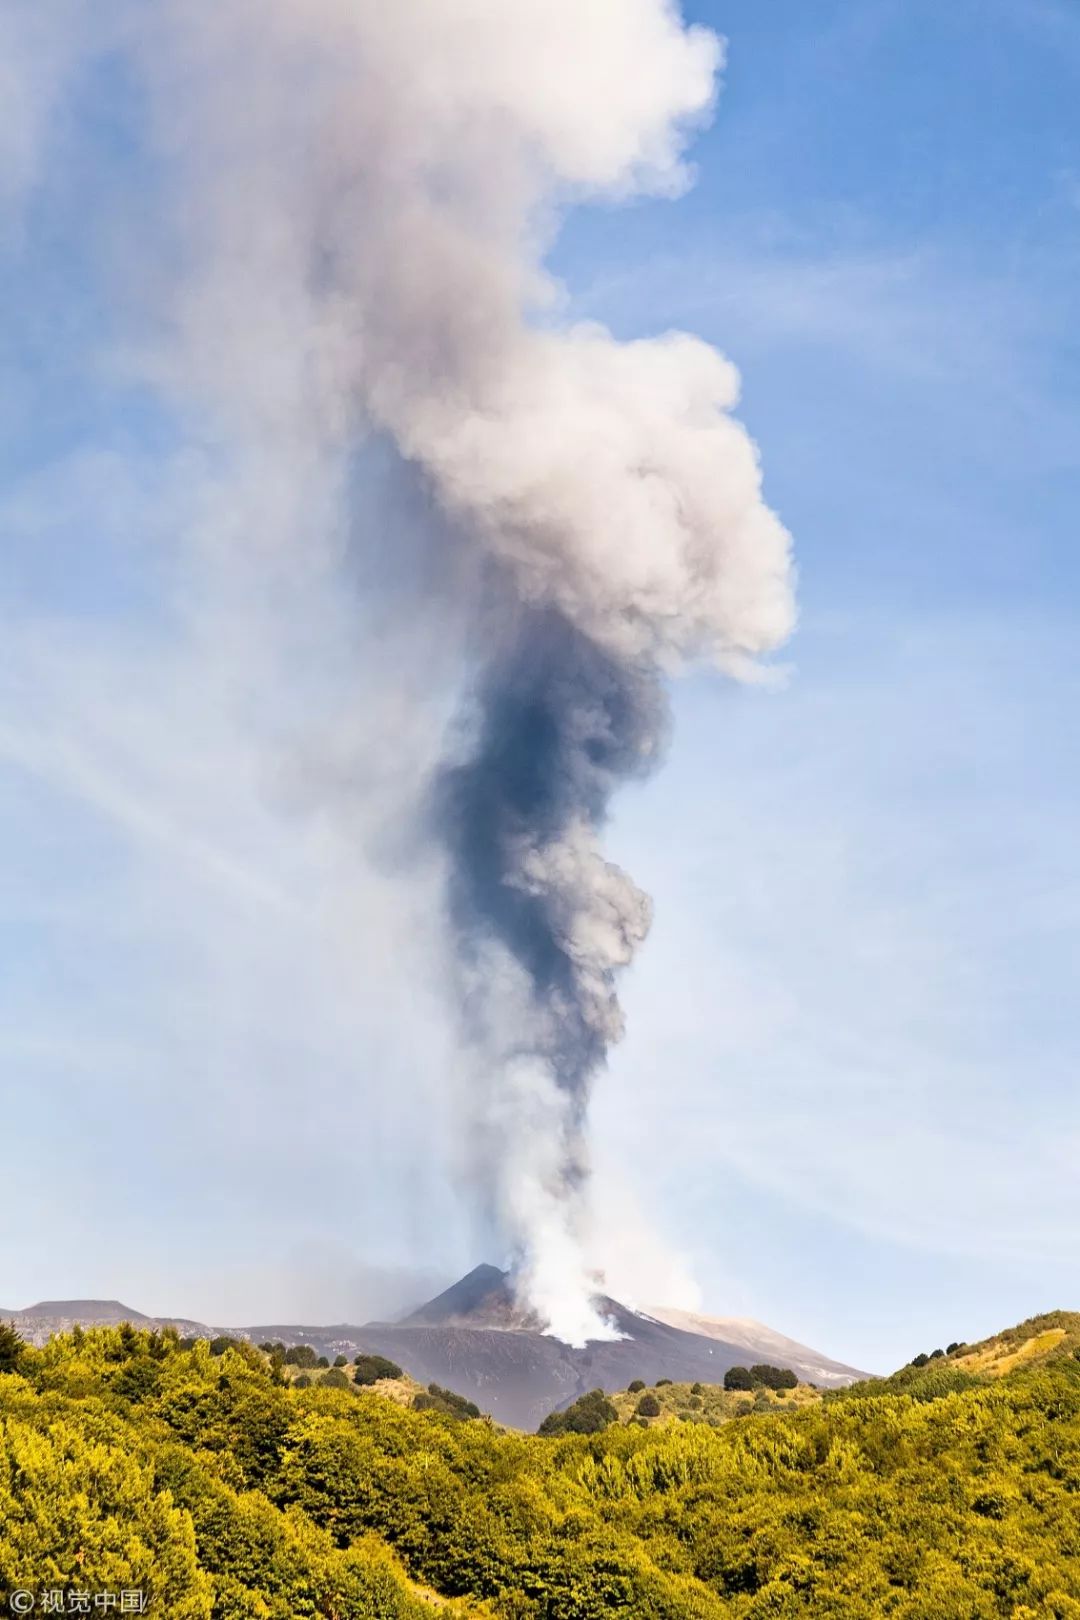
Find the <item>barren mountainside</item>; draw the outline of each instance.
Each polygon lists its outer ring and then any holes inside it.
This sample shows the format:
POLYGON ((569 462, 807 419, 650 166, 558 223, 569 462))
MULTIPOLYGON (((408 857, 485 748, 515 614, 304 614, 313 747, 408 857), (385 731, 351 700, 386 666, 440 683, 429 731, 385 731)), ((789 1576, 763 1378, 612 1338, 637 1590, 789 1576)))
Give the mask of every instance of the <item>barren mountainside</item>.
POLYGON ((325 1325, 273 1323, 224 1330, 177 1317, 150 1318, 114 1300, 42 1302, 24 1311, 4 1313, 30 1343, 43 1344, 53 1333, 68 1331, 73 1324, 112 1326, 125 1320, 144 1327, 172 1324, 188 1337, 230 1332, 256 1343, 279 1340, 287 1344, 307 1343, 326 1356, 372 1352, 389 1357, 422 1384, 434 1382, 463 1395, 504 1424, 532 1431, 551 1410, 565 1406, 589 1389, 624 1390, 633 1380, 718 1383, 731 1365, 768 1360, 791 1368, 803 1382, 836 1388, 866 1375, 758 1324, 722 1318, 695 1317, 673 1310, 634 1311, 602 1295, 598 1303, 621 1337, 574 1348, 540 1331, 539 1323, 516 1305, 507 1272, 483 1264, 399 1322, 325 1325))

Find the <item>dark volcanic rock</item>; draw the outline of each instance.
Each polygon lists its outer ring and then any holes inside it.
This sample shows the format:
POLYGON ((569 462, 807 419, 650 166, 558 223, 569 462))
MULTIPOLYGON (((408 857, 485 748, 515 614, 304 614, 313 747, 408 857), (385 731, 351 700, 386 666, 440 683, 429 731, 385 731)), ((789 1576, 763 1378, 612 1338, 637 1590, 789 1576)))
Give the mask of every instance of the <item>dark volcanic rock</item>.
POLYGON ((546 1414, 591 1389, 619 1390, 637 1377, 652 1385, 659 1377, 715 1382, 745 1354, 740 1350, 638 1319, 634 1338, 593 1342, 578 1350, 537 1331, 511 1331, 459 1326, 371 1326, 362 1330, 366 1345, 398 1362, 417 1379, 442 1383, 469 1397, 498 1420, 518 1428, 535 1429, 546 1414))
MULTIPOLYGON (((652 1385, 662 1376, 677 1381, 720 1382, 729 1366, 773 1358, 747 1343, 688 1331, 634 1311, 605 1296, 597 1296, 597 1306, 622 1337, 574 1348, 538 1330, 515 1304, 508 1275, 491 1266, 481 1266, 398 1324, 370 1323, 360 1327, 260 1327, 247 1330, 251 1338, 310 1343, 323 1354, 373 1352, 390 1357, 421 1383, 436 1382, 463 1394, 503 1424, 534 1430, 545 1415, 591 1389, 620 1390, 637 1377, 652 1385)), ((790 1356, 782 1363, 821 1383, 842 1384, 864 1375, 800 1346, 806 1352, 802 1364, 790 1356)))
POLYGON ((737 1323, 740 1337, 726 1340, 723 1320, 698 1318, 710 1331, 696 1332, 632 1310, 603 1295, 595 1303, 620 1336, 574 1348, 540 1331, 534 1319, 516 1304, 508 1275, 491 1266, 481 1266, 401 1322, 333 1325, 271 1324, 239 1329, 212 1328, 181 1318, 150 1318, 115 1301, 45 1301, 24 1311, 6 1313, 26 1338, 40 1345, 54 1332, 68 1331, 77 1321, 85 1326, 113 1325, 126 1320, 141 1328, 175 1325, 182 1334, 211 1337, 225 1331, 257 1343, 308 1344, 324 1355, 375 1353, 389 1357, 422 1383, 436 1382, 465 1396, 502 1423, 532 1431, 547 1414, 592 1389, 620 1390, 637 1377, 652 1385, 662 1376, 677 1381, 719 1382, 730 1366, 769 1360, 792 1368, 801 1376, 826 1385, 844 1384, 864 1375, 754 1324, 737 1323))
POLYGON ((515 1301, 508 1274, 491 1265, 481 1264, 449 1288, 402 1319, 401 1326, 462 1324, 470 1326, 513 1327, 540 1327, 539 1322, 523 1313, 515 1301))

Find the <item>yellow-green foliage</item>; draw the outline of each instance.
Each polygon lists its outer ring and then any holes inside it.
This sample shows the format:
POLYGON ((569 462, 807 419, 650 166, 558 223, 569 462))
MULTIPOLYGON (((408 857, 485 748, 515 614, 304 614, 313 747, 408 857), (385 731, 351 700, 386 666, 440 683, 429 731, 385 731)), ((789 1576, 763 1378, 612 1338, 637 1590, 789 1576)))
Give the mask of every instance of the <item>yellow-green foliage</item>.
MULTIPOLYGON (((668 1421, 549 1438, 500 1432, 490 1424, 407 1409, 375 1393, 315 1386, 299 1392, 247 1346, 183 1351, 173 1339, 116 1329, 55 1340, 0 1376, 0 1586, 142 1587, 154 1596, 151 1612, 187 1620, 421 1620, 421 1616, 502 1616, 509 1620, 848 1620, 1080 1620, 1080 1365, 1070 1352, 1021 1365, 992 1381, 936 1361, 923 1375, 953 1372, 963 1387, 870 1387, 795 1410, 756 1411, 716 1426, 699 1420, 710 1391, 688 1423, 670 1415, 691 1390, 662 1386, 668 1421)), ((1052 1328, 1029 1325, 1018 1345, 1052 1328)))
POLYGON ((1066 1312, 1052 1312, 1030 1319, 974 1345, 961 1345, 949 1359, 951 1364, 983 1376, 998 1377, 1017 1368, 1080 1349, 1080 1313, 1066 1312))
MULTIPOLYGON (((804 1384, 781 1392, 760 1388, 754 1391, 727 1391, 719 1384, 673 1383, 650 1387, 646 1392, 654 1396, 660 1408, 659 1414, 646 1420, 654 1427, 677 1421, 696 1422, 715 1426, 754 1412, 771 1412, 797 1410, 820 1401, 820 1393, 804 1384)), ((610 1396, 620 1421, 631 1422, 637 1418, 642 1391, 623 1391, 610 1396)))

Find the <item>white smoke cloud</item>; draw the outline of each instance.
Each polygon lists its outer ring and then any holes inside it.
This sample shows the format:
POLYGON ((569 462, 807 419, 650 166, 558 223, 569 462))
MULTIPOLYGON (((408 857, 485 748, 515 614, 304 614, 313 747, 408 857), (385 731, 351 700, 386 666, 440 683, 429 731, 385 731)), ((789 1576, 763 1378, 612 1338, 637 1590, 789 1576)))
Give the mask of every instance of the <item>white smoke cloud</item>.
POLYGON ((703 654, 741 674, 752 657, 780 644, 792 627, 788 536, 762 502, 755 453, 746 433, 724 413, 737 395, 734 369, 705 344, 680 334, 620 345, 601 329, 578 328, 564 335, 517 332, 480 386, 478 398, 412 396, 389 406, 379 389, 376 403, 406 451, 429 469, 449 508, 479 530, 490 550, 513 569, 526 600, 554 603, 578 628, 617 654, 626 656, 703 654))
POLYGON ((556 603, 580 629, 621 651, 701 652, 735 665, 782 642, 792 624, 787 535, 761 501, 756 453, 727 412, 738 396, 735 369, 706 345, 682 333, 620 345, 598 327, 538 331, 527 320, 547 291, 538 258, 553 206, 574 197, 677 189, 687 178, 679 156, 689 130, 710 112, 720 51, 714 35, 684 28, 663 0, 595 0, 582 4, 375 5, 331 0, 235 0, 214 10, 177 0, 151 21, 143 47, 164 147, 185 183, 185 274, 173 290, 177 340, 165 363, 268 435, 283 430, 328 449, 364 418, 385 428, 431 479, 445 507, 514 572, 524 598, 556 603))
MULTIPOLYGON (((402 687, 403 724, 423 706, 423 634, 461 654, 492 568, 519 605, 550 610, 612 660, 657 671, 703 656, 742 677, 789 633, 793 617, 788 535, 762 501, 755 447, 729 414, 739 388, 734 368, 702 342, 680 333, 621 345, 599 326, 558 329, 542 256, 562 206, 588 198, 675 193, 689 182, 683 149, 713 107, 721 44, 662 0, 400 0, 164 0, 154 8, 116 8, 117 33, 148 90, 150 146, 161 184, 141 241, 124 243, 132 316, 124 365, 201 423, 193 435, 207 494, 187 526, 200 565, 198 615, 208 655, 237 658, 237 625, 260 626, 242 661, 246 681, 267 677, 251 711, 265 727, 283 664, 304 679, 306 638, 319 636, 321 620, 302 617, 314 577, 321 602, 357 553, 385 580, 398 539, 373 514, 353 511, 355 456, 365 434, 383 434, 418 475, 441 515, 431 528, 443 553, 423 552, 429 577, 403 600, 420 615, 416 666, 387 670, 402 687), (269 623, 273 655, 259 652, 269 623)), ((567 1192, 565 1170, 581 1156, 579 1109, 542 1071, 513 1065, 506 1029, 493 1032, 484 1061, 504 1064, 500 1079, 480 1087, 495 1203, 522 1261, 522 1285, 559 1335, 575 1341, 604 1330, 589 1305, 579 1192, 567 1192)), ((648 927, 647 901, 599 852, 594 827, 575 824, 571 834, 523 850, 517 881, 542 888, 582 989, 587 1018, 606 1043, 622 1029, 610 979, 648 927)), ((333 800, 343 777, 381 796, 382 825, 416 801, 438 745, 424 726, 405 769, 368 771, 371 733, 339 728, 308 747, 304 793, 333 800)), ((511 994, 500 1017, 537 1016, 511 994)), ((304 759, 300 730, 283 739, 304 759)))

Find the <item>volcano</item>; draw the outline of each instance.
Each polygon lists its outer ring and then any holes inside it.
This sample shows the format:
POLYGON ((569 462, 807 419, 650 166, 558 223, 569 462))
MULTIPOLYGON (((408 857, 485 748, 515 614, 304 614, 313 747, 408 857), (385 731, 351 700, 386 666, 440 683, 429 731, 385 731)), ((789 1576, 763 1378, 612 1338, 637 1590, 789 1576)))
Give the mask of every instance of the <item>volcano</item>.
POLYGON ((800 1379, 824 1388, 838 1387, 868 1375, 748 1319, 691 1316, 672 1310, 636 1311, 600 1293, 593 1303, 621 1336, 573 1347, 542 1331, 542 1324, 515 1300, 510 1274, 492 1265, 481 1265, 398 1322, 327 1328, 276 1325, 249 1329, 252 1337, 310 1343, 325 1353, 372 1351, 392 1358, 417 1380, 453 1388, 506 1425, 532 1431, 551 1410, 566 1406, 584 1392, 599 1387, 609 1391, 624 1389, 633 1379, 720 1382, 730 1366, 766 1362, 792 1368, 800 1379))
POLYGON ((86 1327, 128 1321, 143 1329, 172 1323, 183 1333, 206 1337, 227 1331, 257 1343, 308 1344, 331 1359, 338 1354, 378 1353, 391 1358, 415 1379, 456 1390, 507 1426, 533 1431, 547 1414, 592 1389, 621 1390, 637 1377, 652 1385, 659 1379, 719 1383, 730 1366, 765 1362, 791 1368, 801 1380, 831 1389, 868 1375, 748 1319, 701 1316, 662 1307, 636 1311, 601 1293, 593 1304, 620 1336, 573 1347, 545 1332, 539 1320, 516 1301, 510 1274, 492 1265, 479 1265, 451 1286, 398 1321, 332 1325, 266 1324, 242 1328, 208 1327, 181 1317, 148 1317, 116 1301, 78 1300, 42 1302, 23 1311, 3 1312, 31 1342, 42 1344, 52 1333, 68 1331, 77 1322, 86 1327))

